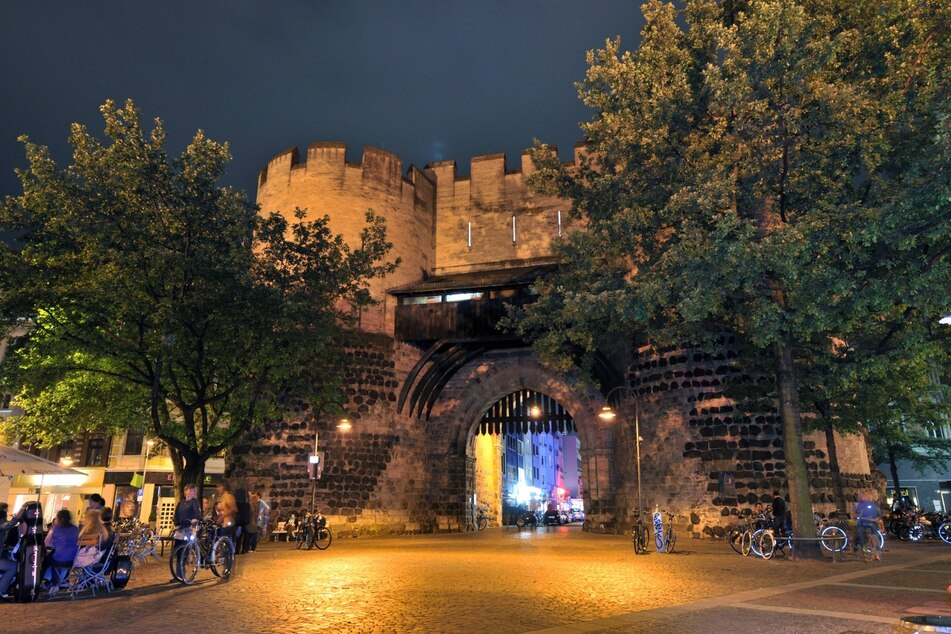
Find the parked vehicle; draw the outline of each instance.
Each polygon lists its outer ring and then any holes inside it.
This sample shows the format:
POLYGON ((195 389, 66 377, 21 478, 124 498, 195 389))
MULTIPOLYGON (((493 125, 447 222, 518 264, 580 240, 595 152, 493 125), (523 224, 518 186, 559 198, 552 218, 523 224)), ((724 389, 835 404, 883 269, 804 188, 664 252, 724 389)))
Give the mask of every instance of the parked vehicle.
POLYGON ((562 516, 560 512, 556 510, 549 510, 544 513, 543 520, 543 524, 546 526, 557 526, 562 524, 562 516))
POLYGON ((538 519, 535 513, 531 511, 520 509, 521 512, 515 516, 515 525, 520 528, 528 526, 534 528, 538 526, 538 519))

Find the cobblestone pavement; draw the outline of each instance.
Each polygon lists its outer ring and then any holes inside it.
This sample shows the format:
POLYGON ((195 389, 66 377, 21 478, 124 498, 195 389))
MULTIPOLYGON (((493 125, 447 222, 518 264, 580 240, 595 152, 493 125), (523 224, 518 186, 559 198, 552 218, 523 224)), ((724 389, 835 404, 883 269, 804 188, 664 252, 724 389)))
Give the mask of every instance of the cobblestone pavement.
POLYGON ((291 544, 270 543, 251 554, 239 556, 232 579, 220 582, 204 570, 193 587, 170 584, 166 560, 139 566, 125 591, 89 598, 43 600, 32 605, 0 604, 4 632, 111 631, 133 627, 136 632, 192 631, 331 632, 653 632, 894 632, 900 617, 910 614, 951 614, 951 602, 945 589, 951 580, 951 547, 936 543, 890 544, 882 563, 766 560, 739 557, 724 542, 682 540, 678 554, 635 556, 625 537, 582 533, 577 525, 547 530, 488 529, 479 533, 335 541, 328 551, 296 551, 291 544))

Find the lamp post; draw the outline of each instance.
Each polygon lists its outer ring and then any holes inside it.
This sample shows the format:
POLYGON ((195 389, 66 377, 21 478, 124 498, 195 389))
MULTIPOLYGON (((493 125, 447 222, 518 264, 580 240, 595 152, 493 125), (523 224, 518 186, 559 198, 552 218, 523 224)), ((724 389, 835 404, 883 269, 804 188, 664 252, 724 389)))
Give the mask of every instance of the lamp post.
MULTIPOLYGON (((148 465, 149 455, 152 448, 155 444, 154 440, 149 439, 145 443, 145 451, 143 465, 142 492, 143 492, 142 501, 143 507, 145 504, 146 478, 148 465)), ((150 521, 147 515, 146 522, 150 521)), ((154 508, 155 504, 152 505, 154 508)), ((141 513, 140 518, 141 520, 141 513)))
POLYGON ((641 439, 639 429, 639 400, 636 391, 630 387, 626 386, 618 386, 611 389, 606 395, 605 400, 607 404, 601 408, 598 417, 606 421, 612 421, 617 416, 610 404, 611 396, 616 392, 625 391, 634 401, 635 455, 637 483, 638 514, 643 513, 641 477, 640 443, 641 439))
MULTIPOLYGON (((318 453, 319 443, 319 428, 317 428, 315 420, 315 438, 314 453, 309 457, 309 461, 312 471, 312 497, 310 510, 313 514, 315 506, 316 480, 318 479, 319 471, 323 467, 319 463, 320 458, 318 453)), ((343 418, 338 421, 336 428, 342 431, 350 431, 352 428, 352 424, 347 418, 343 418)))

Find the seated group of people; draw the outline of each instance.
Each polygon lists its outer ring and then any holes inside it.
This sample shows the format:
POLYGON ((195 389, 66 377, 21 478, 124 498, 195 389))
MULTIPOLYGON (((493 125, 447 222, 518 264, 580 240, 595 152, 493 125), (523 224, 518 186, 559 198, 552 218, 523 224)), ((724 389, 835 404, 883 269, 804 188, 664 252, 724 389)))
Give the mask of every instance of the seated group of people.
MULTIPOLYGON (((81 527, 74 524, 71 512, 65 508, 58 511, 54 522, 50 525, 44 541, 48 549, 44 564, 44 575, 50 588, 65 587, 70 569, 75 565, 85 565, 104 561, 115 540, 115 534, 112 529, 113 510, 105 506, 105 501, 98 493, 90 496, 89 505, 84 514, 81 527), (81 549, 88 548, 98 554, 91 561, 77 562, 77 556, 81 549)), ((19 515, 7 520, 8 505, 0 502, 0 580, 0 596, 5 596, 16 575, 16 562, 10 554, 20 537, 17 527, 23 519, 19 515)))

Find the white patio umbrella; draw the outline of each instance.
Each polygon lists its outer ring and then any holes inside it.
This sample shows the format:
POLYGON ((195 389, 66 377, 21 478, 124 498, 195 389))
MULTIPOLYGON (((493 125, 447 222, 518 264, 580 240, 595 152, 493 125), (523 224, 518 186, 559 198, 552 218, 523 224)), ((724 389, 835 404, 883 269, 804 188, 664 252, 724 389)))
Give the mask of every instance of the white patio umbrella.
POLYGON ((59 464, 10 447, 0 445, 0 476, 33 475, 68 475, 85 476, 85 474, 73 469, 65 467, 59 464))
POLYGON ((49 483, 48 478, 58 484, 69 486, 79 485, 87 478, 87 474, 78 471, 13 448, 0 445, 0 477, 10 478, 21 475, 30 476, 40 476, 39 488, 37 492, 37 499, 39 499, 40 492, 45 483, 49 483))

